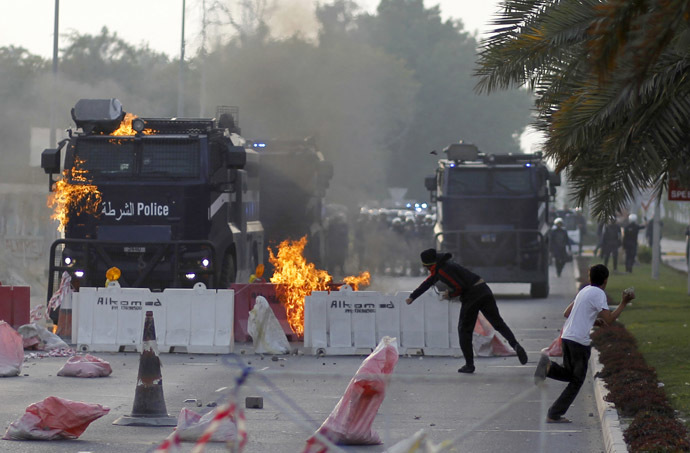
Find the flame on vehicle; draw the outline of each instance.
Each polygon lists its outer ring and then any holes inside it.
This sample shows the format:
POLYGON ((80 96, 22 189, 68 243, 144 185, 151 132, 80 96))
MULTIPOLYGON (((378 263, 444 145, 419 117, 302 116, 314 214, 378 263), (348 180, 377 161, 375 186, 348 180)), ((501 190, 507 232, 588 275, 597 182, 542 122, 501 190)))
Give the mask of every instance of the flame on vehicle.
POLYGON ((58 231, 63 232, 67 223, 71 217, 84 213, 90 214, 94 216, 98 214, 100 205, 102 201, 102 196, 97 186, 91 183, 89 179, 87 170, 81 168, 84 162, 82 159, 75 159, 75 163, 72 169, 65 169, 62 173, 62 178, 55 183, 52 191, 48 196, 47 206, 52 209, 51 219, 59 221, 58 231))
MULTIPOLYGON (((137 115, 130 113, 126 113, 118 129, 108 135, 115 136, 132 136, 136 135, 136 131, 132 127, 132 121, 138 117, 137 115)), ((149 128, 147 128, 142 131, 142 134, 147 135, 151 135, 156 133, 156 131, 149 128)))
MULTIPOLYGON (((307 261, 303 254, 307 241, 306 236, 297 241, 286 240, 280 243, 276 255, 269 247, 269 261, 274 267, 274 272, 269 282, 276 284, 276 291, 278 298, 285 306, 288 323, 296 334, 302 336, 304 332, 304 299, 314 291, 325 291, 330 289, 333 278, 327 271, 317 269, 315 265, 307 261)), ((345 277, 344 282, 349 284, 355 290, 360 286, 365 286, 369 284, 370 278, 369 272, 364 272, 358 276, 345 277)))

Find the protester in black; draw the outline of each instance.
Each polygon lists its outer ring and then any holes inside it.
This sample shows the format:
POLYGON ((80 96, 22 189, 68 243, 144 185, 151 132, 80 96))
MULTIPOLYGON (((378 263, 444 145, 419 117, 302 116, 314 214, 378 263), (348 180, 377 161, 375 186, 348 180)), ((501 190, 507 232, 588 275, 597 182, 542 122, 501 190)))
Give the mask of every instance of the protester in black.
POLYGON ((517 341, 514 335, 500 315, 493 293, 484 280, 472 272, 451 260, 452 255, 448 253, 439 254, 433 249, 426 249, 421 254, 422 265, 431 273, 411 294, 405 303, 410 304, 439 281, 445 284, 450 289, 445 293, 444 298, 450 299, 458 297, 462 303, 458 325, 459 341, 466 364, 457 371, 463 373, 473 373, 475 369, 473 357, 472 336, 477 319, 480 311, 495 329, 507 340, 509 344, 516 352, 521 364, 526 365, 528 358, 524 349, 517 341))

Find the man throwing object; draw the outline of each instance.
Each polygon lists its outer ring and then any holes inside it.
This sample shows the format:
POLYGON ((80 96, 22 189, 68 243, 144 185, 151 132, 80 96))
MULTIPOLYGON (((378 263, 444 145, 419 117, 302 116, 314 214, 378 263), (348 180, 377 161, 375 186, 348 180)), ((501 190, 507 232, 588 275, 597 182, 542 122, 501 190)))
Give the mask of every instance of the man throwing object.
POLYGON ((410 304, 435 284, 440 281, 450 288, 445 294, 443 298, 450 299, 458 297, 462 303, 458 327, 460 345, 466 364, 457 371, 461 373, 473 373, 475 369, 473 358, 472 337, 475 325, 480 311, 497 331, 507 340, 509 344, 516 352, 521 364, 526 364, 528 360, 526 352, 518 342, 510 329, 501 317, 492 291, 482 278, 451 260, 452 255, 448 253, 438 255, 435 249, 426 249, 421 254, 422 265, 431 273, 411 294, 405 303, 410 304))
POLYGON ((605 290, 610 272, 603 264, 596 264, 589 269, 589 275, 590 285, 586 286, 579 291, 574 301, 569 304, 564 313, 567 319, 562 331, 563 366, 551 361, 546 354, 542 354, 534 375, 535 385, 543 382, 546 377, 561 381, 568 382, 567 386, 549 409, 547 416, 547 423, 571 423, 568 419, 563 416, 574 400, 585 380, 587 372, 591 349, 590 330, 598 319, 603 320, 607 325, 613 323, 627 305, 635 296, 631 290, 624 290, 621 302, 613 312, 609 310, 605 290))

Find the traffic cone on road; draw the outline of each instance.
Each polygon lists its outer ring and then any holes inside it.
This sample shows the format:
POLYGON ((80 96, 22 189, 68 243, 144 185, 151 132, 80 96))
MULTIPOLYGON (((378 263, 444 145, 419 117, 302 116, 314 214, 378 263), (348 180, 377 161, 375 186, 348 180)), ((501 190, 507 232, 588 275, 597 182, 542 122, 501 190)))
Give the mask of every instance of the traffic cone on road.
POLYGON ((120 425, 147 426, 177 426, 177 419, 168 415, 165 403, 163 391, 160 359, 158 353, 153 315, 153 311, 147 311, 144 326, 142 352, 141 352, 135 397, 131 415, 118 418, 113 424, 120 425))
POLYGON ((64 297, 61 304, 60 303, 58 318, 58 327, 56 333, 59 337, 67 342, 71 342, 72 332, 72 300, 73 294, 70 290, 64 297))

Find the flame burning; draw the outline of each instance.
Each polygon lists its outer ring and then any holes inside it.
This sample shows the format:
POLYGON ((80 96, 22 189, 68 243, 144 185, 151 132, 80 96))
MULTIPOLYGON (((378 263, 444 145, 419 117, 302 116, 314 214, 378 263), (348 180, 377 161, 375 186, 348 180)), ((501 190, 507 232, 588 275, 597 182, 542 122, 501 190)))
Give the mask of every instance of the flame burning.
MULTIPOLYGON (((115 136, 132 136, 136 135, 136 131, 132 127, 132 121, 138 116, 127 112, 118 129, 108 135, 115 136)), ((148 128, 141 131, 145 135, 155 134, 157 132, 155 130, 148 128)))
MULTIPOLYGON (((333 279, 327 271, 316 269, 315 265, 306 261, 303 254, 307 241, 306 236, 297 241, 284 241, 279 244, 277 255, 269 248, 269 261, 274 267, 274 272, 269 282, 276 284, 277 297, 283 302, 286 308, 287 319, 293 331, 300 336, 304 333, 304 299, 314 291, 324 291, 329 289, 333 279)), ((357 290, 358 285, 367 286, 370 282, 370 272, 364 272, 358 276, 345 277, 344 281, 357 290)))
POLYGON ((371 280, 371 276, 368 271, 364 271, 358 276, 348 276, 343 278, 343 282, 351 286, 353 290, 357 291, 360 285, 365 287, 370 285, 371 280))
POLYGON ((54 209, 50 219, 59 221, 58 231, 63 232, 68 221, 71 216, 85 213, 93 215, 97 215, 99 206, 102 200, 101 194, 97 186, 90 183, 87 170, 80 168, 85 161, 76 158, 74 166, 71 170, 63 169, 63 177, 54 184, 54 190, 48 195, 47 207, 54 209))

